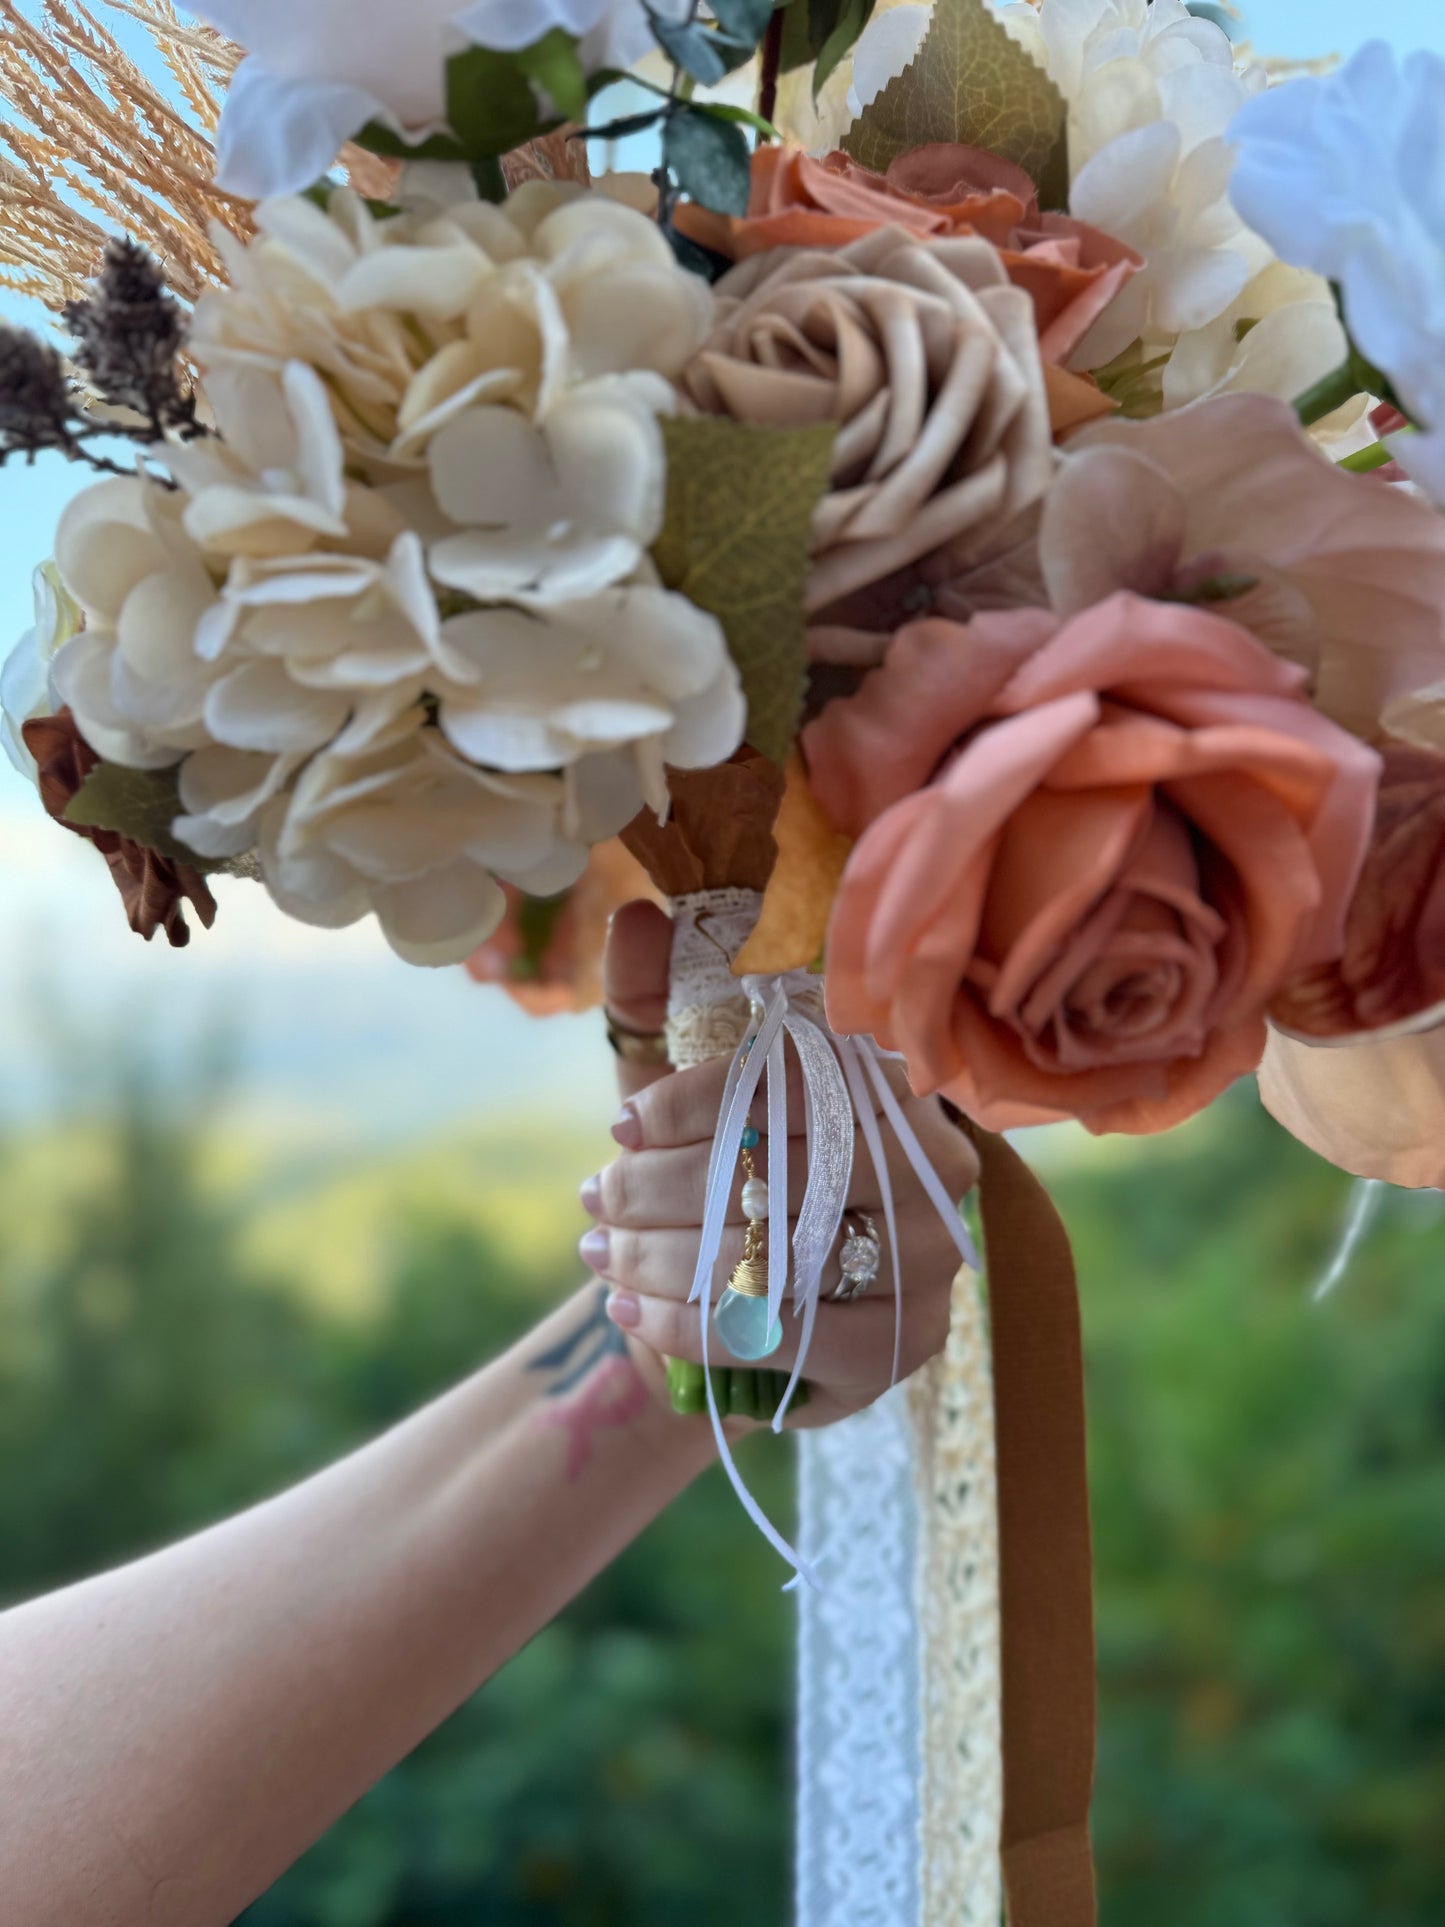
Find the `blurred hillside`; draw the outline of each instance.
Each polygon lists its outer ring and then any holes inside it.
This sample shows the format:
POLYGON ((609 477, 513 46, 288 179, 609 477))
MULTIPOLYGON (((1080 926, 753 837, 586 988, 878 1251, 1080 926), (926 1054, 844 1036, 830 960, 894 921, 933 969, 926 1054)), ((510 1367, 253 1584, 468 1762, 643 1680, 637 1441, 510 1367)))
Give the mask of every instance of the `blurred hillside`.
MULTIPOLYGON (((1105 1927, 1430 1927, 1445 1913, 1445 1308, 1438 1201, 1393 1199, 1351 1278, 1323 1308, 1308 1303, 1346 1202, 1342 1181, 1280 1135, 1244 1096, 1199 1126, 1151 1146, 1072 1147, 1055 1184, 1078 1241, 1088 1329, 1103 1699, 1098 1824, 1105 1927)), ((182 1105, 131 1074, 52 1132, 0 1136, 0 1598, 16 1598, 146 1548, 274 1489, 385 1425, 502 1345, 577 1280, 575 1181, 603 1155, 597 1133, 526 1113, 362 1162, 316 1135, 208 1124, 226 1113, 212 1087, 182 1105)), ((770 1927, 787 1920, 789 1617, 775 1563, 716 1478, 699 1487, 245 1916, 254 1927, 663 1927, 770 1927)), ((772 1506, 786 1511, 787 1453, 759 1440, 749 1470, 772 1506)))

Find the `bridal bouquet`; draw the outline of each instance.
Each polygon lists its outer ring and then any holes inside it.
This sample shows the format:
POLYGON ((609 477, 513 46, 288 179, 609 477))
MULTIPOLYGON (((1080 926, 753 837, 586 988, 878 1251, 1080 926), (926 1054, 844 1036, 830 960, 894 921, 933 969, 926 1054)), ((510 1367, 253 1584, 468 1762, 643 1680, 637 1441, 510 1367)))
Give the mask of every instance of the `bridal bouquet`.
POLYGON ((63 319, 68 348, 9 330, 0 342, 0 422, 7 456, 53 451, 108 471, 68 506, 39 577, 39 622, 6 669, 7 742, 57 818, 101 847, 141 932, 186 940, 183 901, 209 922, 213 870, 256 876, 284 913, 329 928, 370 915, 414 964, 461 962, 532 904, 534 935, 619 833, 675 893, 662 824, 693 880, 766 889, 751 968, 822 968, 830 1024, 903 1053, 910 1077, 991 1130, 1068 1116, 1099 1132, 1167 1129, 1259 1067, 1285 1120, 1356 1168, 1433 1181, 1439 1151, 1357 1102, 1379 1039, 1428 1038, 1445 993, 1436 879, 1445 788, 1445 479, 1424 208, 1407 149, 1440 98, 1439 68, 1370 49, 1338 76, 1268 85, 1207 15, 1173 0, 942 1, 934 8, 748 0, 659 12, 631 1, 285 7, 216 0, 198 11, 249 43, 220 119, 217 274, 187 309, 165 287, 167 261, 120 237, 63 319), (650 128, 660 141, 653 174, 589 178, 587 148, 650 128), (588 100, 639 58, 641 111, 587 127, 588 100), (329 171, 348 140, 378 156, 369 195, 329 171), (736 69, 757 75, 757 111, 714 96, 736 69))
MULTIPOLYGON (((58 822, 98 846, 143 937, 213 920, 216 871, 253 878, 284 914, 327 928, 372 916, 403 959, 566 988, 592 970, 622 844, 679 912, 679 982, 712 944, 724 982, 674 999, 695 1054, 736 1052, 714 1174, 728 1180, 752 1090, 792 1037, 820 1128, 837 1093, 856 1103, 888 1052, 982 1132, 1070 1118, 1099 1133, 1167 1130, 1253 1072, 1288 1128, 1357 1174, 1441 1183, 1445 1076, 1445 231, 1431 182, 1445 66, 1373 46, 1324 78, 1256 64, 1224 31, 1232 8, 1170 0, 784 0, 196 1, 204 27, 142 5, 196 113, 171 125, 131 87, 135 184, 118 198, 124 226, 56 305, 66 340, 0 333, 0 455, 56 454, 100 472, 69 504, 37 574, 37 623, 4 670, 5 744, 58 822), (649 174, 594 173, 587 158, 634 136, 653 143, 649 174), (206 81, 227 88, 212 180, 204 177, 206 81), (721 1039, 694 1021, 732 988, 743 1014, 721 1039)), ((12 285, 35 285, 34 204, 47 153, 10 129, 0 191, 12 285)), ((6 5, 11 60, 60 89, 54 45, 95 52, 64 0, 51 0, 49 38, 6 5)), ((810 1307, 843 1201, 833 1172, 795 1246, 798 1303, 810 1307)), ((765 1264, 770 1318, 789 1271, 782 1238, 765 1264)))

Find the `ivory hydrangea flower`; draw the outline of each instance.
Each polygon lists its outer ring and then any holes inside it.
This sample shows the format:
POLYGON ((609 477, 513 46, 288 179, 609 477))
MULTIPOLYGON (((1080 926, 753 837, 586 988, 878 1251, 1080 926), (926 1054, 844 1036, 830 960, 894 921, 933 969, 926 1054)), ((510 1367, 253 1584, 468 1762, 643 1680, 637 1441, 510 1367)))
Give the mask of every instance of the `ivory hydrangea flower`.
POLYGON ((34 779, 37 774, 35 759, 23 738, 23 726, 28 720, 51 714, 50 667, 55 654, 79 629, 82 614, 64 587, 52 563, 33 572, 34 625, 21 637, 0 671, 0 743, 17 771, 34 779))
POLYGON ((345 447, 359 459, 422 467, 430 438, 469 405, 509 405, 536 415, 578 381, 609 375, 676 375, 707 336, 714 308, 707 284, 679 267, 657 225, 635 210, 575 184, 533 182, 498 207, 476 199, 381 221, 350 189, 334 191, 325 210, 303 197, 284 198, 257 209, 257 235, 249 245, 220 235, 229 285, 199 302, 191 335, 195 354, 207 369, 261 367, 277 373, 295 359, 322 375, 345 447))
MULTIPOLYGON (((631 66, 654 44, 642 0, 410 0, 403 7, 390 0, 199 0, 192 11, 248 49, 228 92, 218 136, 218 181, 229 192, 256 199, 302 191, 326 173, 345 142, 375 119, 416 142, 446 126, 446 59, 473 44, 511 51, 531 45, 556 28, 578 39, 588 69, 631 66)), ((656 11, 666 18, 681 17, 679 0, 662 0, 656 11)))
POLYGON ((1423 51, 1399 63, 1388 44, 1375 40, 1332 76, 1292 80, 1242 107, 1229 129, 1238 157, 1231 190, 1238 211, 1288 260, 1338 283, 1350 331, 1363 354, 1387 374, 1424 433, 1397 437, 1393 453, 1436 501, 1445 502, 1445 206, 1439 192, 1441 127, 1445 109, 1445 60, 1423 51))
POLYGON ((176 487, 137 476, 87 490, 66 511, 57 561, 87 626, 57 658, 53 680, 96 752, 143 769, 179 765, 179 839, 212 860, 258 849, 267 886, 292 915, 329 926, 375 912, 395 949, 416 962, 458 961, 484 940, 505 907, 497 877, 529 893, 554 894, 580 875, 589 848, 667 797, 664 769, 724 762, 741 740, 747 717, 739 679, 718 621, 659 584, 648 556, 663 519, 667 460, 658 418, 676 404, 665 370, 691 353, 712 315, 709 290, 678 267, 654 227, 629 208, 540 183, 497 210, 474 202, 453 218, 376 223, 354 196, 336 195, 331 213, 296 202, 262 208, 258 240, 235 256, 236 288, 207 302, 197 335, 219 437, 154 450, 176 487))

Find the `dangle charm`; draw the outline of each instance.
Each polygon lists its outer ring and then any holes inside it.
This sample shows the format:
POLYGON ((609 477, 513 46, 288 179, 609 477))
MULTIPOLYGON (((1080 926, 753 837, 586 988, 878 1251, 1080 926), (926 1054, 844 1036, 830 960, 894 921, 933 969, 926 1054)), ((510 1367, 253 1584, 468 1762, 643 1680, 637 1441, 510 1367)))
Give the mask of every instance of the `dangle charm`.
POLYGON ((735 1358, 756 1362, 771 1355, 783 1342, 782 1322, 775 1318, 769 1326, 766 1243, 769 1199, 767 1182, 757 1176, 752 1155, 759 1142, 759 1132, 750 1125, 742 1132, 741 1156, 744 1178, 741 1202, 748 1221, 742 1258, 734 1270, 728 1288, 721 1294, 714 1316, 714 1330, 735 1358))

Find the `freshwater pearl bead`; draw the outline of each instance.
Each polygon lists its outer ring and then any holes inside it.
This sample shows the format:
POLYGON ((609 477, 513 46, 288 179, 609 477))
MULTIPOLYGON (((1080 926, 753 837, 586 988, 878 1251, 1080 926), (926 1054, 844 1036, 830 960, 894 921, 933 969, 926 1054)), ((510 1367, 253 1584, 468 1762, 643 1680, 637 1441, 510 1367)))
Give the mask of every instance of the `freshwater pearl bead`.
POLYGON ((768 1218, 769 1201, 768 1186, 764 1180, 754 1177, 747 1180, 743 1187, 741 1198, 742 1208, 747 1218, 752 1221, 764 1221, 768 1218))

